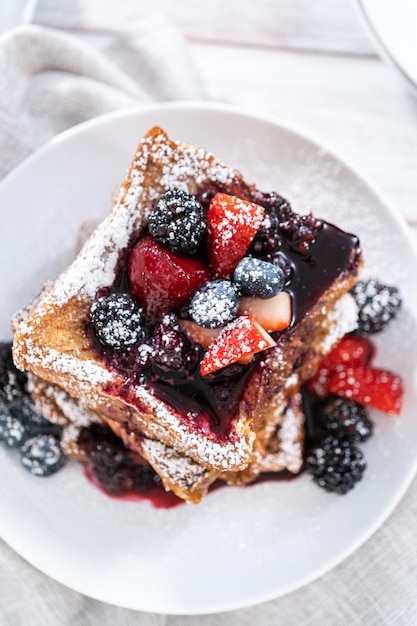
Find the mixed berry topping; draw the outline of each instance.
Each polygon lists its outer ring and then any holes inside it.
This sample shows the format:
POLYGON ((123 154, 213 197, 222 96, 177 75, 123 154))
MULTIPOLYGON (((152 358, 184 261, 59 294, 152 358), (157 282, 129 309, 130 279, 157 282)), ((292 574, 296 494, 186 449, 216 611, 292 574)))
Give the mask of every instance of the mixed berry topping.
POLYGON ((48 476, 57 472, 65 463, 66 459, 61 449, 59 438, 55 434, 41 433, 26 440, 21 449, 21 460, 24 467, 32 474, 38 476, 48 476))
POLYGON ((173 253, 179 255, 191 255, 195 254, 206 232, 207 228, 203 208, 197 199, 184 191, 175 189, 167 192, 159 199, 149 216, 148 221, 149 232, 157 242, 163 245, 173 253))
POLYGON ((306 460, 306 467, 311 474, 316 483, 327 491, 340 494, 344 494, 354 487, 357 482, 361 480, 366 467, 366 463, 362 453, 356 445, 351 441, 347 439, 339 439, 329 435, 311 449, 308 454, 306 460))
POLYGON ((142 321, 142 310, 138 307, 129 294, 123 293, 114 293, 109 295, 100 297, 93 301, 90 311, 90 319, 94 332, 96 336, 104 346, 108 346, 117 350, 122 350, 128 347, 139 343, 143 336, 142 321))
POLYGON ((372 278, 367 280, 359 280, 351 292, 359 308, 358 317, 358 326, 357 333, 365 335, 374 334, 382 331, 387 327, 388 323, 398 315, 401 308, 402 300, 397 287, 385 285, 375 279, 372 278))
POLYGON ((282 269, 272 264, 253 257, 244 257, 237 265, 234 271, 233 278, 234 282, 238 285, 241 291, 246 295, 264 299, 270 298, 278 294, 284 288, 285 276, 282 269))
POLYGON ((189 306, 189 314, 192 320, 193 320, 202 327, 214 329, 223 327, 235 318, 239 308, 240 300, 238 287, 228 280, 214 280, 207 283, 194 294, 189 306))
POLYGON ((113 495, 121 495, 134 492, 145 493, 151 491, 161 481, 151 467, 143 462, 139 456, 128 451, 124 446, 120 438, 115 435, 107 426, 98 424, 82 429, 78 439, 78 443, 85 452, 89 460, 93 474, 96 479, 107 492, 113 495))
MULTIPOLYGON (((104 348, 103 352, 110 364, 129 379, 151 384, 155 393, 189 417, 197 428, 205 427, 208 414, 212 433, 227 433, 242 390, 255 355, 276 346, 277 333, 283 332, 302 317, 341 273, 352 268, 352 249, 359 259, 359 240, 310 215, 298 215, 284 198, 275 193, 262 193, 252 188, 250 201, 209 189, 194 196, 178 190, 169 191, 158 200, 149 216, 148 233, 142 234, 127 250, 126 272, 129 293, 141 314, 136 341, 122 347, 118 337, 104 341, 95 330, 104 348)), ((319 484, 331 491, 346 493, 361 477, 365 468, 363 456, 356 446, 372 436, 372 425, 365 406, 377 408, 389 414, 399 414, 403 392, 399 376, 372 367, 373 347, 367 338, 356 334, 344 337, 322 363, 317 374, 308 384, 308 393, 321 399, 320 437, 314 437, 314 447, 309 446, 306 466, 319 484)), ((142 476, 143 469, 126 467, 128 455, 120 457, 118 463, 103 461, 114 447, 99 449, 94 443, 91 459, 96 477, 112 492, 131 491, 135 472, 142 476), (100 465, 113 467, 112 471, 100 469, 100 465)), ((389 319, 394 318, 399 308, 391 291, 389 301, 385 300, 389 319)), ((126 297, 125 293, 118 296, 118 281, 109 289, 113 297, 126 297)), ((365 332, 378 327, 375 315, 365 332)), ((359 288, 353 294, 361 308, 359 288)))
POLYGON ((345 438, 358 443, 364 442, 371 437, 373 430, 373 425, 369 417, 369 413, 366 407, 354 401, 342 398, 331 398, 324 407, 323 412, 323 426, 329 433, 334 435, 338 439, 345 438))

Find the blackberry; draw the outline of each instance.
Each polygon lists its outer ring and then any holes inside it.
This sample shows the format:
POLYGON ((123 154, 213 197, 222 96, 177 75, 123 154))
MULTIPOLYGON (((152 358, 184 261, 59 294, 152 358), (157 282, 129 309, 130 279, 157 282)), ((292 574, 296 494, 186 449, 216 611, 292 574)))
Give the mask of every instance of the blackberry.
POLYGON ((111 347, 115 350, 122 350, 139 342, 143 336, 143 330, 141 325, 142 319, 142 310, 135 303, 130 295, 125 293, 115 293, 106 296, 102 296, 96 299, 93 303, 90 310, 90 321, 95 334, 98 340, 105 346, 111 347))
POLYGON ((195 197, 181 190, 176 189, 167 192, 160 198, 149 215, 148 222, 149 232, 155 240, 177 255, 191 255, 195 254, 205 234, 207 226, 202 205, 195 197))
POLYGON ((13 402, 20 400, 27 395, 26 384, 27 386, 27 377, 26 373, 20 371, 15 367, 12 356, 12 342, 0 342, 0 401, 3 401, 7 405, 13 402))
POLYGON ((107 427, 97 424, 81 430, 78 440, 78 443, 85 452, 90 462, 93 475, 107 492, 118 495, 135 492, 143 493, 151 490, 157 483, 156 474, 150 466, 139 463, 140 457, 126 450, 121 440, 107 427))
POLYGON ((264 207, 267 213, 276 215, 280 221, 286 219, 286 216, 292 213, 292 211, 289 202, 275 191, 269 192, 263 192, 259 190, 254 190, 252 193, 252 201, 264 207))
POLYGON ((384 285, 376 279, 372 278, 366 280, 360 280, 351 291, 359 310, 358 315, 358 327, 355 333, 363 335, 375 334, 384 330, 392 319, 396 318, 400 311, 402 303, 402 300, 397 287, 384 285))
POLYGON ((207 283, 196 292, 193 297, 189 306, 189 315, 199 325, 210 329, 220 328, 224 326, 236 317, 240 302, 238 287, 228 280, 214 280, 207 283))
POLYGON ((61 449, 59 439, 56 435, 44 433, 30 438, 26 440, 21 449, 21 460, 24 467, 31 473, 36 476, 48 476, 57 472, 65 464, 65 457, 61 449))
POLYGON ((352 400, 341 398, 333 398, 328 401, 323 410, 323 426, 329 433, 340 439, 345 438, 358 443, 366 441, 372 435, 373 429, 373 425, 369 417, 367 409, 362 405, 352 400))
POLYGON ((269 255, 269 257, 279 249, 282 244, 282 239, 279 232, 279 220, 276 214, 266 211, 264 217, 251 245, 249 251, 250 254, 262 259, 269 255))
POLYGON ((309 452, 306 459, 306 468, 311 474, 315 482, 321 487, 330 492, 335 492, 339 494, 344 494, 354 487, 357 482, 362 479, 366 464, 362 453, 354 443, 345 438, 339 439, 331 435, 329 435, 316 444, 309 452))
POLYGON ((265 299, 270 298, 278 294, 283 289, 285 281, 284 273, 282 269, 272 264, 253 257, 245 257, 240 261, 236 267, 233 275, 233 279, 243 293, 247 295, 265 299))
POLYGON ((286 238, 289 247, 300 254, 307 254, 312 243, 313 244, 322 226, 322 221, 317 219, 312 215, 301 215, 294 213, 290 213, 285 219, 281 221, 279 226, 281 234, 286 238))
POLYGON ((114 352, 109 355, 104 354, 108 359, 109 366, 117 372, 123 374, 133 382, 139 382, 143 374, 151 365, 153 361, 154 352, 153 348, 150 344, 150 339, 146 339, 146 341, 137 346, 130 347, 122 351, 114 352))
POLYGON ((189 371, 193 366, 197 360, 198 356, 196 346, 181 329, 174 314, 167 314, 162 318, 160 323, 155 326, 152 333, 153 347, 154 352, 153 359, 156 364, 174 370, 182 370, 189 371))

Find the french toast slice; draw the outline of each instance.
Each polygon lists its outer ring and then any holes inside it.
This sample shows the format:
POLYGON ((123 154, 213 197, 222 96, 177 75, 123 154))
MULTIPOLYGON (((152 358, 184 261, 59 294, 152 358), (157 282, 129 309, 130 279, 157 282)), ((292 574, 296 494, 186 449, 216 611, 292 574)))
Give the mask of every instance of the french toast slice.
POLYGON ((361 264, 361 255, 357 239, 323 222, 304 251, 297 238, 297 220, 290 211, 283 240, 293 275, 289 288, 294 304, 292 326, 276 336, 276 345, 248 365, 240 366, 238 377, 213 382, 196 374, 193 385, 175 378, 158 381, 145 375, 134 381, 127 379, 125 371, 106 360, 98 349, 88 323, 92 303, 102 291, 114 287, 120 278, 126 253, 135 241, 147 235, 147 219, 157 200, 166 192, 173 189, 184 190, 206 202, 219 191, 248 202, 269 202, 268 194, 262 196, 255 187, 246 183, 240 173, 224 164, 203 149, 172 141, 161 128, 153 128, 145 136, 138 148, 111 215, 99 225, 69 268, 46 290, 15 329, 13 354, 17 366, 62 389, 107 421, 119 424, 128 432, 138 432, 188 458, 209 472, 242 472, 251 464, 256 440, 258 448, 268 449, 270 439, 277 430, 294 389, 314 373, 318 363, 343 333, 349 330, 334 313, 338 302, 356 282, 361 264), (199 404, 209 393, 232 394, 233 402, 226 403, 225 420, 207 413, 199 404))
POLYGON ((172 491, 180 498, 188 502, 197 503, 206 495, 209 487, 217 480, 225 481, 230 485, 239 486, 249 483, 264 472, 278 472, 286 470, 296 474, 301 470, 303 459, 303 419, 299 393, 293 394, 289 405, 282 412, 281 422, 269 439, 267 450, 255 449, 249 467, 242 472, 222 473, 204 468, 188 457, 167 446, 159 440, 149 438, 139 433, 133 433, 119 422, 100 417, 97 413, 89 409, 79 400, 72 398, 61 388, 30 375, 29 380, 29 389, 37 407, 48 420, 63 427, 61 445, 67 457, 88 465, 89 461, 86 451, 79 438, 82 430, 104 421, 123 442, 126 448, 132 451, 138 464, 149 463, 160 478, 165 489, 172 491))

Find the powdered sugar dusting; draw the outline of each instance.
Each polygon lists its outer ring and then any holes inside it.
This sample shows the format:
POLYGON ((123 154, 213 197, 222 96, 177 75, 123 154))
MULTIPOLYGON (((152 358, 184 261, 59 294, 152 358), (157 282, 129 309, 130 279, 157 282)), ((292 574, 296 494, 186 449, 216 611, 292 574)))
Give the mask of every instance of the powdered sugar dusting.
POLYGON ((52 370, 57 373, 76 377, 78 382, 88 390, 111 381, 113 377, 109 371, 95 361, 78 359, 77 357, 44 347, 38 347, 29 336, 26 340, 26 361, 28 365, 32 364, 45 370, 52 370))
POLYGON ((327 312, 328 332, 325 336, 319 348, 323 354, 327 354, 333 347, 336 343, 343 335, 353 331, 357 328, 358 308, 353 297, 349 293, 344 295, 341 299, 337 301, 334 308, 327 312))
POLYGON ((223 470, 243 469, 248 463, 255 435, 251 432, 244 438, 239 432, 234 441, 227 441, 223 443, 214 442, 202 434, 190 431, 173 413, 144 387, 137 387, 136 396, 147 404, 155 413, 162 426, 175 433, 178 439, 178 449, 187 451, 190 456, 198 458, 203 463, 216 469, 223 470))
POLYGON ((182 489, 188 491, 198 482, 209 478, 209 473, 205 468, 198 464, 188 457, 181 455, 172 448, 159 441, 144 438, 142 445, 143 451, 147 459, 162 476, 166 476, 169 480, 182 489))

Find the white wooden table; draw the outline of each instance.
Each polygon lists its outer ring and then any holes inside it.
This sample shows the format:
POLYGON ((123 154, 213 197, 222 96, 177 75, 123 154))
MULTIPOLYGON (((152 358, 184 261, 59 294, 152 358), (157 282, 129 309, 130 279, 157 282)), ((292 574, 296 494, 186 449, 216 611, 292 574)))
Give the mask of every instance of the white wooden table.
POLYGON ((150 4, 133 0, 118 2, 110 0, 39 0, 34 19, 35 23, 61 28, 98 41, 111 30, 129 28, 137 21, 155 11, 164 11, 189 41, 192 55, 206 85, 208 97, 215 100, 226 101, 256 112, 269 114, 306 132, 346 159, 379 187, 389 201, 407 220, 417 239, 417 99, 394 70, 378 58, 371 45, 353 1, 311 0, 213 0, 203 3, 186 0, 155 0, 150 4))

